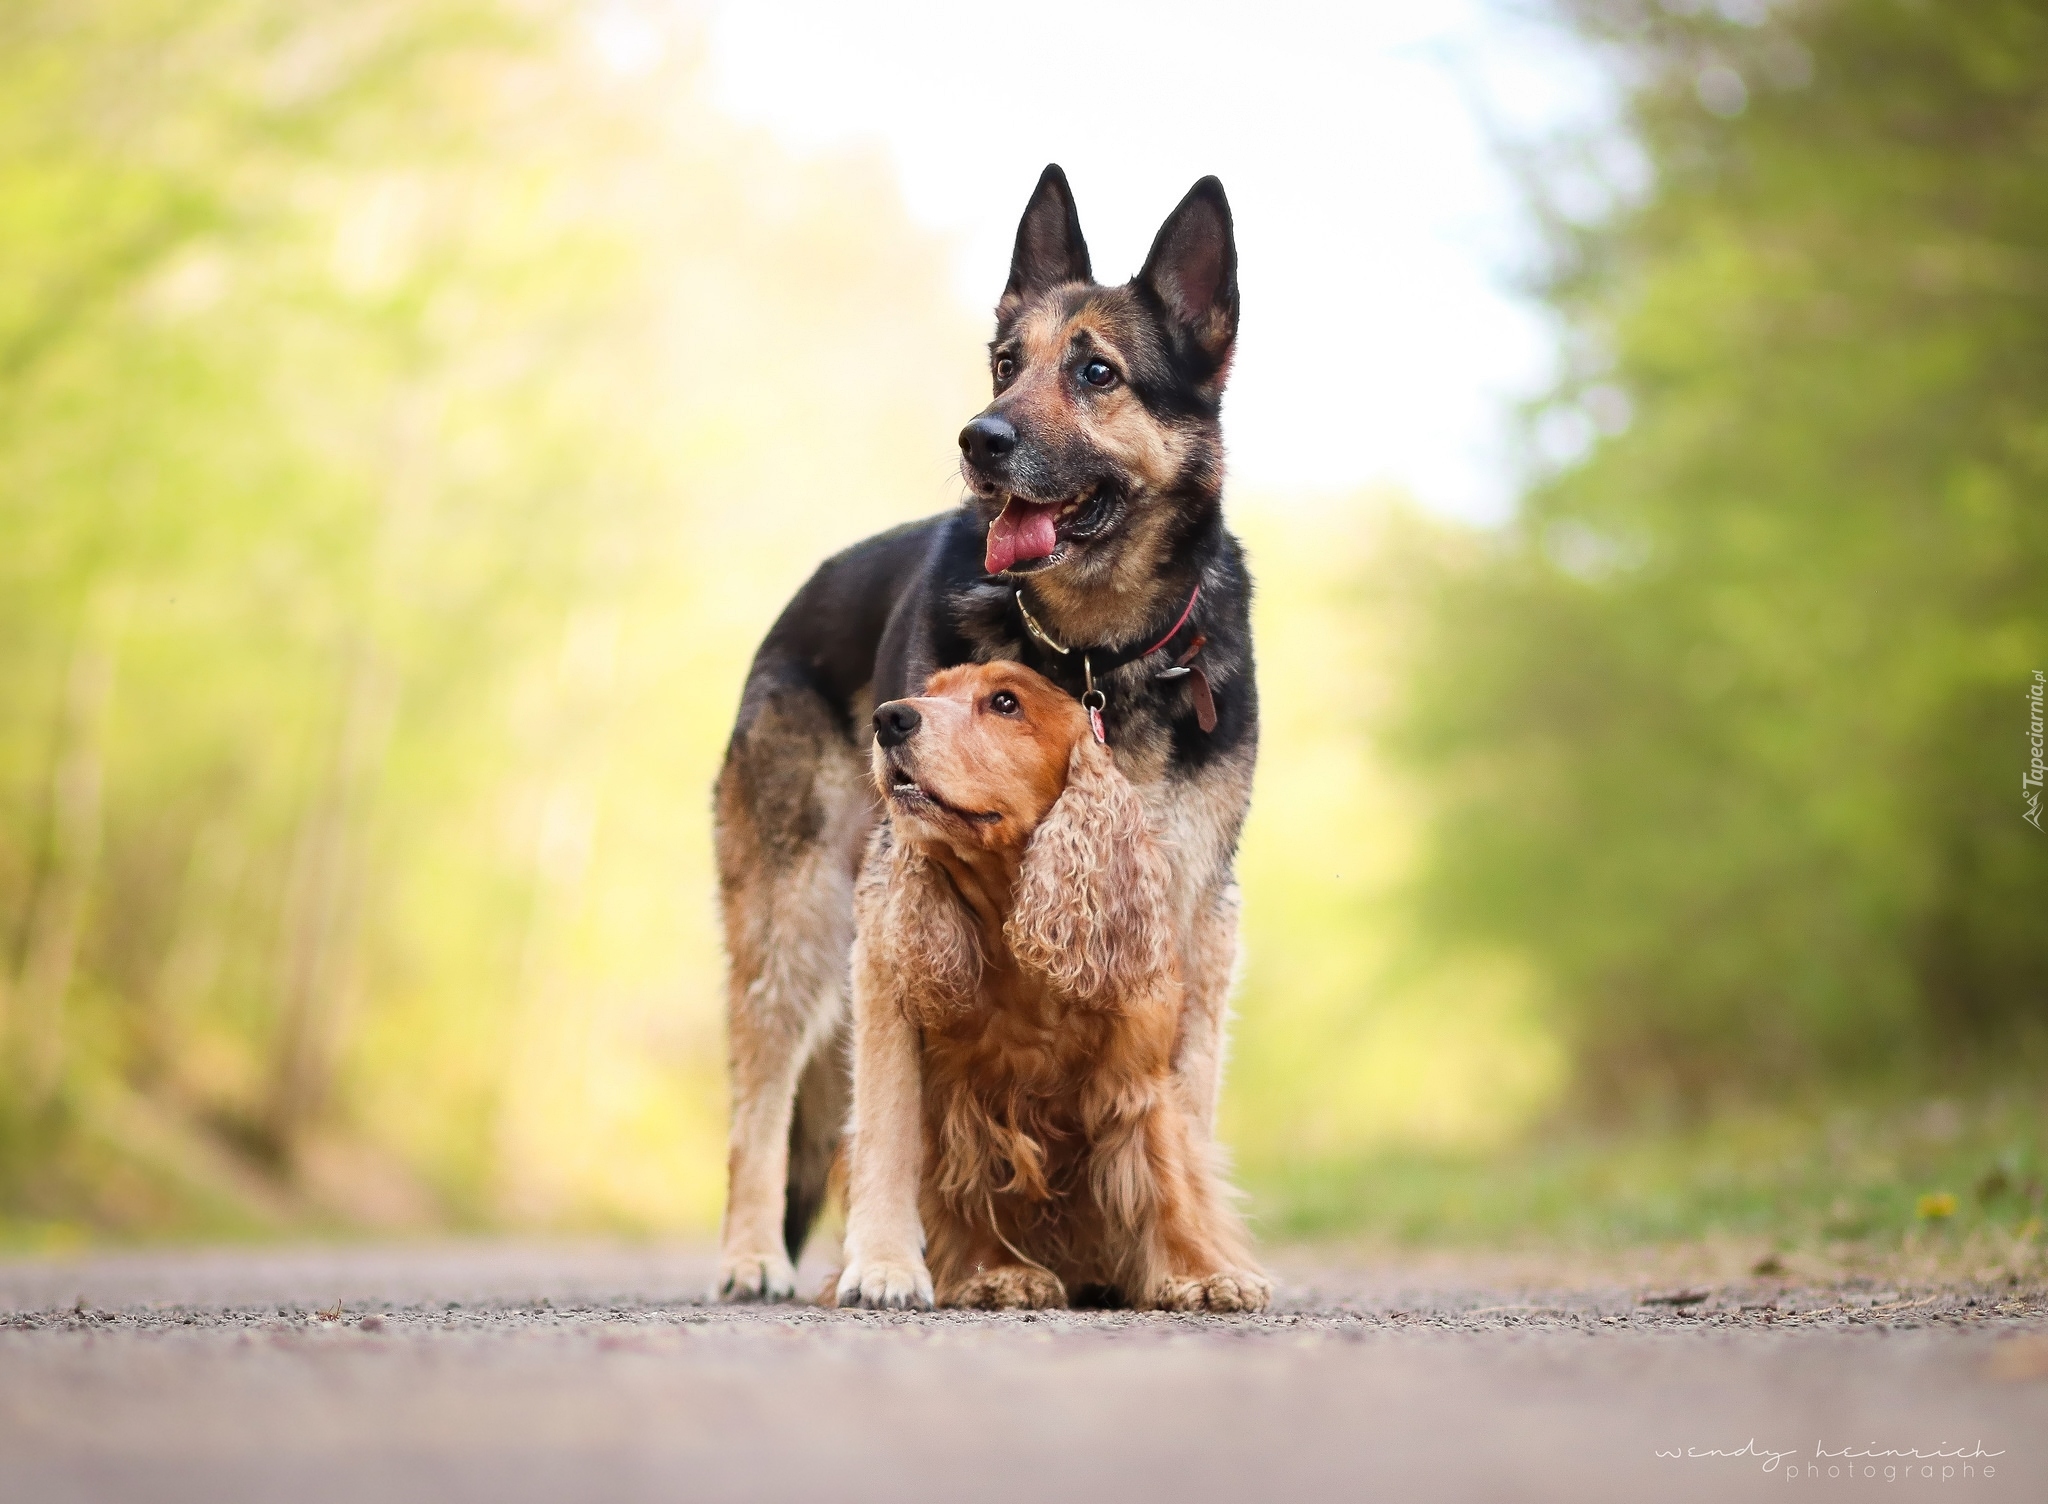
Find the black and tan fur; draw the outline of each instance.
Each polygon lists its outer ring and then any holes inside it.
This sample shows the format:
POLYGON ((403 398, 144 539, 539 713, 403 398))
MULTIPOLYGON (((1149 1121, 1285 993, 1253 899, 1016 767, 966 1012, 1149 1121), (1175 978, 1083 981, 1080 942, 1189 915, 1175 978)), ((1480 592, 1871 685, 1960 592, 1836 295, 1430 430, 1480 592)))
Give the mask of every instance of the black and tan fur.
POLYGON ((1199 600, 1178 644, 1202 639, 1197 662, 1213 694, 1214 727, 1200 727, 1193 676, 1161 680, 1157 658, 1098 675, 1114 762, 1142 797, 1156 838, 1172 853, 1171 905, 1188 999, 1173 1064, 1190 1122, 1205 1141, 1212 1130, 1236 946, 1237 892, 1231 867, 1251 787, 1258 713, 1248 616, 1251 586, 1239 544, 1223 524, 1220 407, 1239 315, 1234 240, 1221 184, 1202 179, 1166 220, 1139 275, 1120 287, 1096 284, 1064 174, 1049 166, 1024 213, 991 347, 994 400, 961 436, 968 496, 959 509, 883 533, 828 560, 791 600, 756 654, 714 799, 721 896, 730 963, 729 1020, 733 1117, 720 1290, 727 1299, 783 1299, 794 1293, 793 1263, 819 1208, 843 1113, 854 882, 878 809, 866 775, 873 707, 917 692, 936 669, 969 662, 1019 660, 1077 697, 1083 691, 1081 653, 1141 649, 1171 628, 1199 584, 1199 600), (1055 552, 992 577, 984 571, 991 526, 1010 500, 1064 505, 1055 552), (1014 596, 1021 587, 1036 621, 1072 654, 1056 655, 1025 631, 1014 596))

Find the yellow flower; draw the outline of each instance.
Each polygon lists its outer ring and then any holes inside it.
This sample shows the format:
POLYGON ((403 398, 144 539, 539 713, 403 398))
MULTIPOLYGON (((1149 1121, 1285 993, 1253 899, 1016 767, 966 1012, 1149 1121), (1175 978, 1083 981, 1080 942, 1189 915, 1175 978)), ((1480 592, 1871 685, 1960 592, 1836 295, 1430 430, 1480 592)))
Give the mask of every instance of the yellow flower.
POLYGON ((1957 1199, 1952 1193, 1939 1192, 1922 1195, 1918 1200, 1916 1209, 1918 1217, 1931 1220, 1948 1218, 1956 1212, 1957 1199))

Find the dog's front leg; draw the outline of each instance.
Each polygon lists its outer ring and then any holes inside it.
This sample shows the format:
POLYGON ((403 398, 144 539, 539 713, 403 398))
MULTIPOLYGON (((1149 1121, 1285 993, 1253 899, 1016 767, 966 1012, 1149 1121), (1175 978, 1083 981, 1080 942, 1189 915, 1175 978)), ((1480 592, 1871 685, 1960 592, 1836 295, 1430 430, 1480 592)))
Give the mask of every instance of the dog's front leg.
POLYGON ((1271 1282, 1252 1260, 1248 1236, 1230 1204, 1231 1193, 1216 1173, 1209 1143, 1198 1135, 1177 1102, 1163 1099, 1149 1116, 1144 1141, 1157 1191, 1157 1214, 1150 1232, 1150 1281, 1139 1304, 1172 1311, 1253 1312, 1265 1309, 1273 1295, 1271 1282))
POLYGON ((799 1080, 814 1051, 832 1047, 845 1006, 845 957, 850 939, 835 933, 836 910, 849 909, 843 873, 820 857, 793 874, 728 904, 791 917, 783 928, 756 935, 744 924, 727 924, 733 956, 728 1018, 733 1105, 729 1159, 729 1196, 721 1239, 720 1299, 786 1300, 795 1294, 795 1276, 784 1235, 792 1113, 799 1080))
POLYGON ((1182 953, 1185 1001, 1175 1061, 1176 1082, 1191 1129, 1199 1142, 1211 1139, 1220 1093, 1230 1014, 1229 999, 1237 978, 1240 895, 1236 882, 1227 880, 1200 897, 1186 930, 1182 953))
POLYGON ((854 970, 854 1101, 849 1142, 848 1210, 844 1268, 836 1288, 840 1307, 929 1309, 933 1303, 933 1285, 923 1257, 923 1232, 918 1205, 924 1158, 921 1059, 918 1033, 894 989, 857 941, 854 970))

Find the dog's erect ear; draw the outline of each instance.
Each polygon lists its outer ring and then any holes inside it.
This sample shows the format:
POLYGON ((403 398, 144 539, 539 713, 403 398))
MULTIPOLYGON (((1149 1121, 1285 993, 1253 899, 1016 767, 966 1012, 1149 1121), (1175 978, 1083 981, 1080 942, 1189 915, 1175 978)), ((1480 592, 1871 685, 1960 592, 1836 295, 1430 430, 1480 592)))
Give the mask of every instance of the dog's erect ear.
POLYGON ((1092 280, 1090 256, 1080 227, 1077 210, 1065 174, 1056 163, 1045 168, 1019 224, 1009 279, 997 309, 998 319, 1006 317, 1025 301, 1050 288, 1068 282, 1092 280))
POLYGON ((1154 982, 1170 963, 1171 925, 1166 898, 1169 870, 1150 833, 1140 797, 1116 767, 1107 750, 1084 736, 1071 755, 1066 789, 1028 843, 1004 935, 1018 963, 1044 974, 1066 997, 1108 1007, 1154 982))
POLYGON ((1233 222, 1220 180, 1210 175, 1197 182, 1161 226, 1138 280, 1161 301, 1166 311, 1204 355, 1219 368, 1227 361, 1238 325, 1239 296, 1233 222))

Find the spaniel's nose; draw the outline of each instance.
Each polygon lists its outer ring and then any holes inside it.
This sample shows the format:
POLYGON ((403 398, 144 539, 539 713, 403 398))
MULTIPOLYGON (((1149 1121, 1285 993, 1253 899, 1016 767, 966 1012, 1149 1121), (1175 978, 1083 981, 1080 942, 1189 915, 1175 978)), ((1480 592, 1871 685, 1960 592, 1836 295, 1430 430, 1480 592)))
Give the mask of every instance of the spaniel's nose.
POLYGON ((913 705, 903 701, 887 702, 875 711, 873 721, 878 742, 884 748, 893 748, 907 741, 917 730, 921 723, 921 714, 913 705))

